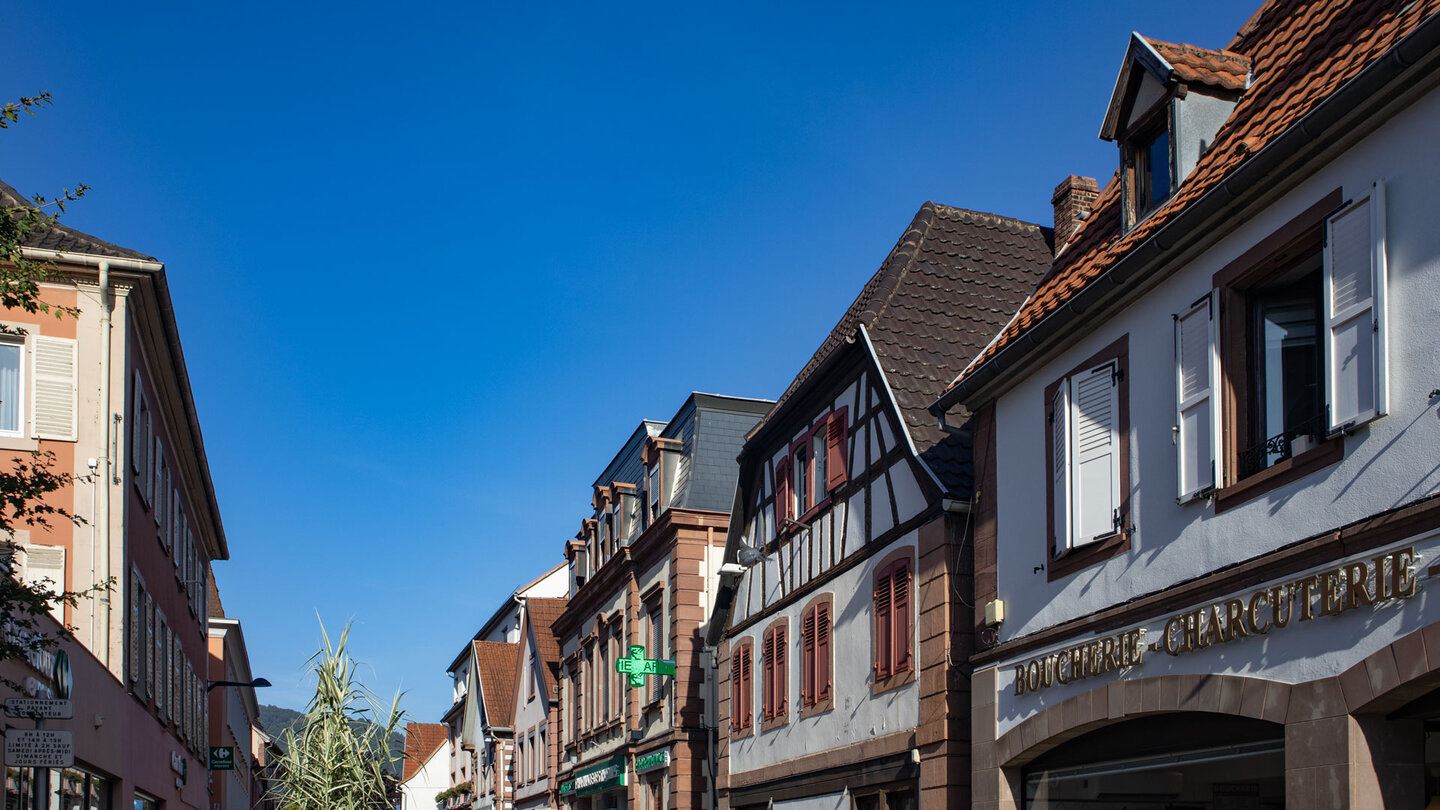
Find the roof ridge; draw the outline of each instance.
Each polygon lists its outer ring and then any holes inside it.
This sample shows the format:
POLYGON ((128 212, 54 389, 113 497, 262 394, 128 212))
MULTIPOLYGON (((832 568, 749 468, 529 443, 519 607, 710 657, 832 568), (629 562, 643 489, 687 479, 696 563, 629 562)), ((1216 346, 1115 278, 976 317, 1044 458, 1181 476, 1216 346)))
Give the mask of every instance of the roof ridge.
POLYGON ((888 270, 893 260, 900 260, 898 269, 886 275, 869 299, 869 304, 880 303, 879 309, 872 309, 868 305, 859 315, 857 326, 871 327, 889 308, 891 301, 929 235, 934 219, 938 212, 936 203, 928 199, 922 206, 882 267, 881 272, 888 270), (912 242, 912 234, 917 234, 912 242))

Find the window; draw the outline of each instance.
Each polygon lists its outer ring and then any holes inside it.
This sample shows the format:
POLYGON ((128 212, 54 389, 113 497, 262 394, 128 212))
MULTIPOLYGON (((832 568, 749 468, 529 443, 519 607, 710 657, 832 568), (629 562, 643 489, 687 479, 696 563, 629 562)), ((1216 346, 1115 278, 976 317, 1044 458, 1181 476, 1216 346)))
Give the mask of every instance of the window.
POLYGON ((1126 229, 1132 227, 1158 208, 1174 192, 1172 142, 1169 127, 1170 104, 1162 101, 1144 113, 1122 142, 1122 165, 1126 196, 1126 229))
POLYGON ((752 726, 753 707, 752 703, 753 689, 752 673, 753 643, 748 640, 732 648, 730 667, 730 700, 731 730, 738 735, 748 734, 752 726))
POLYGON ((647 496, 649 507, 649 515, 652 522, 659 517, 661 509, 661 468, 660 461, 657 457, 648 472, 647 496))
POLYGON ((881 690, 903 683, 913 668, 911 651, 913 632, 911 598, 911 574, 913 566, 911 550, 907 548, 888 558, 877 568, 874 580, 874 619, 873 648, 875 688, 881 690))
POLYGON ((790 528, 787 521, 803 519, 811 513, 828 504, 831 493, 848 479, 848 407, 842 407, 821 418, 802 436, 793 442, 789 453, 777 461, 774 472, 776 528, 777 534, 783 534, 790 528))
POLYGON ((1046 388, 1047 460, 1050 472, 1047 482, 1048 513, 1047 520, 1051 561, 1048 567, 1051 581, 1128 548, 1128 534, 1125 529, 1128 506, 1128 337, 1122 337, 1046 388))
POLYGON ((801 708, 829 708, 832 680, 831 635, 831 598, 826 595, 818 598, 802 612, 801 627, 801 708))
POLYGON ((142 504, 149 507, 151 490, 150 479, 150 465, 152 460, 151 425, 148 404, 145 398, 141 376, 138 371, 134 374, 131 443, 131 466, 137 488, 140 494, 142 504))
POLYGON ((1386 258, 1383 184, 1375 183, 1360 200, 1344 203, 1337 189, 1216 275, 1214 294, 1177 320, 1177 374, 1196 377, 1195 391, 1210 395, 1192 421, 1209 418, 1208 432, 1177 430, 1180 455, 1196 459, 1197 474, 1182 466, 1181 498, 1207 486, 1221 487, 1219 507, 1244 491, 1248 498, 1341 457, 1342 447, 1327 440, 1387 412, 1386 258), (1195 371, 1202 349, 1218 360, 1212 371, 1219 392, 1207 392, 1195 371), (1202 312, 1214 322, 1207 333, 1197 327, 1202 312), (1193 319, 1197 325, 1184 335, 1180 329, 1193 319))
POLYGON ((776 721, 783 722, 787 716, 788 692, 787 639, 787 626, 782 619, 767 629, 763 636, 763 681, 762 722, 776 721))
POLYGON ((13 436, 23 436, 23 374, 22 376, 24 348, 22 343, 9 340, 0 341, 0 435, 13 436))
POLYGON ((144 585, 137 568, 132 567, 131 576, 130 607, 130 624, 128 637, 129 673, 132 690, 137 695, 141 693, 141 686, 144 676, 144 668, 142 664, 144 657, 144 626, 145 622, 143 613, 144 601, 144 585))
POLYGON ((621 541, 628 536, 624 525, 622 511, 622 498, 617 494, 615 500, 611 506, 611 511, 610 518, 612 530, 612 534, 617 549, 621 545, 621 541))
POLYGON ((548 761, 547 732, 546 727, 542 726, 538 732, 538 746, 537 750, 538 754, 537 771, 538 775, 543 777, 548 774, 548 761))
POLYGON ((155 693, 156 681, 155 675, 158 658, 154 657, 159 651, 156 618, 152 598, 150 594, 144 592, 145 649, 142 653, 142 667, 144 671, 144 697, 146 701, 155 693))
MULTIPOLYGON (((650 657, 661 660, 665 660, 666 637, 663 618, 663 608, 658 602, 651 608, 648 614, 648 629, 650 648, 650 657)), ((656 674, 649 677, 650 685, 650 700, 657 700, 663 695, 664 677, 656 674)))
POLYGON ((583 701, 584 691, 580 668, 578 664, 571 666, 569 671, 571 692, 570 708, 571 712, 571 740, 574 741, 580 738, 583 728, 583 701))
POLYGON ((168 698, 167 683, 170 665, 168 628, 162 612, 157 606, 155 612, 155 708, 158 715, 164 718, 168 709, 168 698))

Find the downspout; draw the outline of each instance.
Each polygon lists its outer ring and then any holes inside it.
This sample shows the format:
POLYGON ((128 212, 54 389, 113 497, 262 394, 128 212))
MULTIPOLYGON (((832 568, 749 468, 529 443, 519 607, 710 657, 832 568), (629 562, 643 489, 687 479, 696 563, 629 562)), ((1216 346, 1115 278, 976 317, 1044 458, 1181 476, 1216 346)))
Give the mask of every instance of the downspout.
MULTIPOLYGON (((111 579, 109 554, 111 538, 110 507, 112 472, 110 450, 110 437, 112 429, 111 382, 111 358, 112 344, 110 263, 102 259, 98 264, 99 277, 101 348, 101 390, 102 418, 100 442, 100 463, 94 474, 99 476, 99 497, 94 517, 101 527, 98 553, 104 555, 97 561, 97 549, 92 548, 92 562, 107 582, 111 579)), ((97 609, 104 614, 99 624, 103 631, 101 662, 109 669, 110 664, 110 594, 108 590, 96 598, 97 609)))

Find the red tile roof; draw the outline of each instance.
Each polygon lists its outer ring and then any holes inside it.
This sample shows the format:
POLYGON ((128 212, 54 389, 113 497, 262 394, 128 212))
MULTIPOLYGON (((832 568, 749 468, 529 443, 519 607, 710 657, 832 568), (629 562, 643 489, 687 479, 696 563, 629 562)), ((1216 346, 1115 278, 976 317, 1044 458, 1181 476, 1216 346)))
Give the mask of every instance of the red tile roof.
POLYGON ((485 716, 491 726, 510 728, 513 719, 515 678, 520 645, 502 642, 474 641, 472 645, 474 654, 481 697, 484 702, 485 716))
POLYGON ((410 780, 423 766, 426 761, 448 740, 448 727, 443 724, 421 723, 411 722, 406 724, 404 739, 404 757, 401 782, 410 780))
POLYGON ((547 696, 555 696, 554 686, 557 682, 561 657, 560 644, 552 629, 555 622, 562 615, 568 600, 561 598, 539 598, 533 597, 526 600, 527 615, 535 633, 538 652, 546 678, 547 696))
POLYGON ((1226 123, 1173 197, 1129 232, 1121 235, 1119 183, 1112 180, 1097 199, 1095 209, 1000 336, 974 359, 949 390, 1066 303, 1070 298, 1206 193, 1220 185, 1236 169, 1421 24, 1440 7, 1440 0, 1421 0, 1409 5, 1373 0, 1271 0, 1252 16, 1226 50, 1250 59, 1255 76, 1226 123))
POLYGON ((1226 50, 1210 50, 1186 44, 1169 43, 1144 36, 1145 42, 1168 63, 1172 70, 1175 78, 1183 82, 1205 84, 1229 90, 1245 89, 1250 69, 1250 60, 1243 55, 1226 50))

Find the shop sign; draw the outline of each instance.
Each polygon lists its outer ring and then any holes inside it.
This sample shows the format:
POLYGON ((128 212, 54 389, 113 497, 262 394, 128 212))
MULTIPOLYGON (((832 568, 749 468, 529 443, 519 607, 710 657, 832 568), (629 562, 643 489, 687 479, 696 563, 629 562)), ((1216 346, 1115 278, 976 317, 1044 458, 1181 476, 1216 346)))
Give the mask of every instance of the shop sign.
POLYGON ((639 774, 668 767, 671 761, 671 754, 669 748, 658 750, 635 758, 635 772, 639 774))
POLYGON ((574 778, 561 783, 559 791, 560 795, 572 795, 581 796, 615 787, 623 787, 627 785, 627 774, 625 756, 618 756, 608 761, 578 772, 574 778))
POLYGON ((209 746, 209 770, 234 770, 234 763, 235 759, 233 746, 209 746))
POLYGON ((12 718, 49 719, 73 719, 73 703, 67 699, 17 698, 7 698, 4 702, 5 716, 12 718))
POLYGON ((11 728, 5 731, 4 765, 10 767, 62 768, 74 765, 72 732, 66 730, 26 729, 11 728))
POLYGON ((1407 598, 1416 594, 1416 582, 1410 570, 1415 561, 1414 548, 1410 547, 1363 561, 1350 562, 1301 578, 1254 591, 1241 598, 1233 598, 1169 616, 1158 640, 1145 644, 1143 627, 1088 642, 1015 665, 1015 696, 1143 664, 1145 651, 1176 656, 1248 637, 1262 635, 1322 616, 1337 616, 1351 610, 1407 598))

